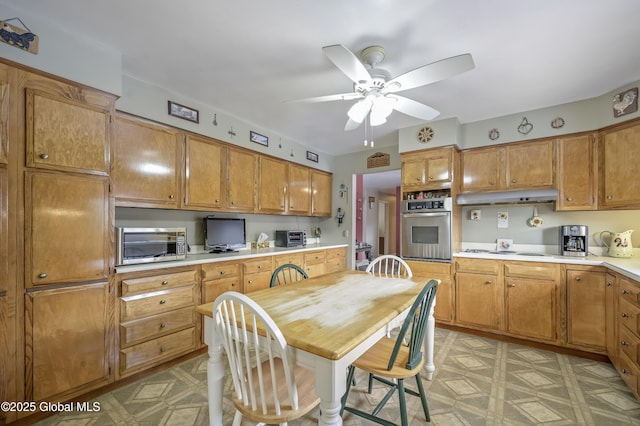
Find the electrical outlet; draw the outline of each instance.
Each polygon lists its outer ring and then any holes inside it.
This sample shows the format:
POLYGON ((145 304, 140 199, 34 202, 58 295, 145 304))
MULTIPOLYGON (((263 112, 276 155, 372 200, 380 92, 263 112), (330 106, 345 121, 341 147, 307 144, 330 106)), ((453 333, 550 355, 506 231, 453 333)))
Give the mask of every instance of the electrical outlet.
POLYGON ((509 226, 509 216, 508 212, 498 212, 497 217, 497 227, 500 228, 508 228, 509 226))
POLYGON ((479 209, 475 209, 470 211, 470 220, 475 221, 480 221, 481 219, 481 210, 479 209))

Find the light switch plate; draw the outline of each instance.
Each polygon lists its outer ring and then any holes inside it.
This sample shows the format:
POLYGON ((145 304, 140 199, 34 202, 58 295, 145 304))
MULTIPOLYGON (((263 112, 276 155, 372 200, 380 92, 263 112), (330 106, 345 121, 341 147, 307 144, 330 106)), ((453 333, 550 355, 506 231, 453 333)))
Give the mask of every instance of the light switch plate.
POLYGON ((497 239, 497 251, 511 251, 513 246, 513 240, 511 239, 497 239))

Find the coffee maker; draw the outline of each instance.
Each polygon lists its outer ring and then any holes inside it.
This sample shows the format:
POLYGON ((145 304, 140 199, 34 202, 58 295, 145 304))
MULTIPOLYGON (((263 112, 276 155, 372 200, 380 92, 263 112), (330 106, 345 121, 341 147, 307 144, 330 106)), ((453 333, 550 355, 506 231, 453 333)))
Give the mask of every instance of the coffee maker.
POLYGON ((587 256, 588 250, 588 226, 580 225, 565 225, 560 227, 560 236, 561 254, 564 256, 587 256))

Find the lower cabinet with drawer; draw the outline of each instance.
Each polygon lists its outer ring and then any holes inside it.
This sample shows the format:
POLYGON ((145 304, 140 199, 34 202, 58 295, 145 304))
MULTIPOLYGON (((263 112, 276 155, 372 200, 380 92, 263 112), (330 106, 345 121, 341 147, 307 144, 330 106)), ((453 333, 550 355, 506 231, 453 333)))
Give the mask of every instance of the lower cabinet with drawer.
POLYGON ((246 293, 263 289, 269 288, 270 284, 271 276, 273 272, 273 262, 272 255, 258 258, 245 261, 243 265, 243 292, 246 293))
POLYGON ((625 382, 633 392, 636 397, 640 398, 639 378, 640 374, 640 283, 623 276, 617 276, 618 302, 617 331, 618 350, 616 356, 612 357, 612 361, 625 382))
POLYGON ((341 271, 346 269, 346 248, 336 248, 332 249, 328 249, 326 253, 326 273, 331 273, 341 271))
POLYGON ((119 291, 119 332, 120 351, 118 372, 120 377, 125 377, 195 350, 198 345, 200 330, 200 323, 197 319, 194 309, 200 298, 196 268, 186 267, 118 275, 117 279, 119 291))
POLYGON ((314 277, 326 274, 326 250, 315 250, 313 251, 305 252, 304 257, 304 268, 306 272, 309 277, 314 277))

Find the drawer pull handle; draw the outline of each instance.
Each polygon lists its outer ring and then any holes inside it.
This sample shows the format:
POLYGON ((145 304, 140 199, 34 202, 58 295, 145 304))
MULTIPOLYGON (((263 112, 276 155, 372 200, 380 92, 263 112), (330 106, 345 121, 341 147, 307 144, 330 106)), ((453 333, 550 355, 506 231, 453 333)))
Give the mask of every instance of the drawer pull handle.
POLYGON ((234 282, 230 285, 233 287, 237 286, 236 285, 236 283, 234 282))
POLYGON ((624 374, 629 374, 629 372, 626 368, 622 368, 621 372, 624 374))
POLYGON ((160 346, 160 352, 163 353, 167 350, 166 349, 163 345, 161 348, 160 346))
POLYGON ((262 265, 258 265, 258 269, 262 269, 262 265))
POLYGON ((163 304, 167 303, 166 302, 166 301, 167 300, 163 299, 158 303, 163 304))
POLYGON ((629 346, 628 342, 624 341, 626 340, 621 340, 621 345, 627 347, 625 346, 629 346))
POLYGON ((622 312, 621 314, 622 318, 629 318, 629 315, 626 313, 622 312))
POLYGON ((163 280, 165 281, 161 281, 163 282, 161 283, 163 286, 168 285, 169 282, 167 280, 163 280))
POLYGON ((254 282, 251 280, 249 280, 248 283, 251 284, 254 282))
POLYGON ((224 275, 225 273, 225 271, 220 271, 220 275, 224 275))
POLYGON ((162 329, 166 328, 166 324, 164 322, 160 324, 160 329, 162 329))
POLYGON ((488 285, 493 283, 492 282, 491 280, 490 280, 488 280, 484 283, 488 285))
POLYGON ((625 295, 629 294, 629 291, 625 290, 622 290, 622 294, 625 295))
POLYGON ((41 273, 40 275, 39 273, 39 278, 44 279, 45 277, 46 279, 48 275, 45 273, 41 273))
POLYGON ((607 287, 611 287, 613 285, 612 282, 607 282, 606 286, 607 284, 607 287))
POLYGON ((515 283, 512 283, 508 284, 508 287, 516 287, 516 284, 515 283))
POLYGON ((575 281, 579 281, 577 282, 581 281, 581 276, 580 278, 579 276, 575 278, 575 281))

